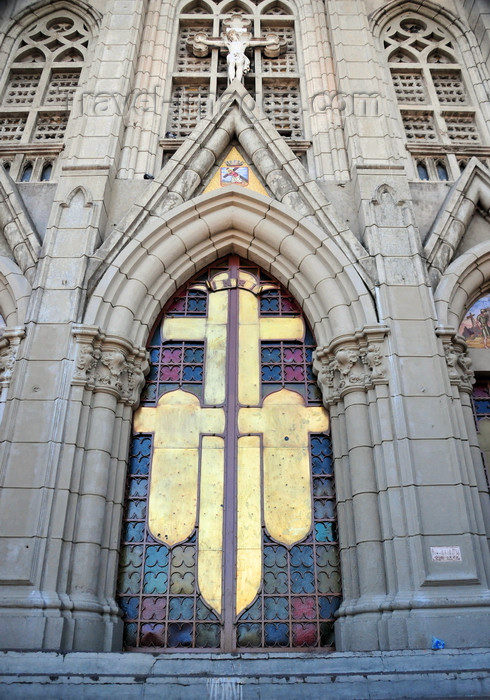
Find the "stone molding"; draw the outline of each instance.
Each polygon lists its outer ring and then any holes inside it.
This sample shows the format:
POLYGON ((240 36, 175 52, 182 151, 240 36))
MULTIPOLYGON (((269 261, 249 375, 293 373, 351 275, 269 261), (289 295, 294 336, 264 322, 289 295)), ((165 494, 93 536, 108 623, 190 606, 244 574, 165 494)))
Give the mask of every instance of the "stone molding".
POLYGON ((424 251, 427 261, 430 282, 435 290, 440 282, 448 267, 454 259, 455 254, 464 236, 478 205, 487 211, 490 206, 490 173, 478 159, 474 157, 469 162, 460 178, 454 183, 441 207, 438 215, 435 219, 424 246, 424 251))
POLYGON ((472 386, 475 381, 474 372, 472 368, 472 361, 468 353, 467 345, 463 337, 454 333, 454 329, 441 327, 436 330, 436 334, 440 337, 442 341, 449 378, 452 385, 458 386, 461 391, 472 392, 472 386))
POLYGON ((7 244, 16 263, 29 283, 33 282, 35 271, 40 253, 41 245, 38 234, 16 186, 2 166, 0 170, 0 228, 3 232, 7 244))
POLYGON ((472 304, 488 290, 487 280, 490 280, 490 241, 486 240, 479 243, 457 257, 446 269, 434 293, 434 298, 438 323, 442 327, 447 327, 455 334, 461 320, 472 304))
POLYGON ((130 406, 134 406, 138 403, 141 390, 144 383, 144 378, 149 366, 147 352, 145 348, 135 346, 122 337, 103 333, 98 327, 80 325, 76 324, 73 328, 72 332, 77 344, 76 364, 72 382, 73 386, 83 386, 87 389, 94 392, 104 392, 114 395, 118 401, 130 406))
POLYGON ((384 346, 384 340, 389 328, 381 325, 377 327, 367 327, 351 336, 335 340, 330 345, 317 348, 315 353, 314 368, 318 375, 318 381, 323 393, 323 397, 325 405, 333 405, 340 401, 348 392, 372 388, 376 385, 389 383, 385 359, 387 352, 384 346))
POLYGON ((319 185, 304 168, 284 139, 272 126, 269 120, 259 109, 251 96, 242 84, 235 80, 217 101, 212 115, 204 118, 150 184, 144 196, 115 227, 98 250, 99 269, 94 265, 87 280, 88 290, 93 289, 107 268, 126 244, 151 216, 160 218, 167 223, 171 211, 197 197, 204 182, 227 147, 236 139, 244 156, 249 159, 277 202, 285 206, 300 221, 316 228, 328 239, 340 246, 345 256, 356 269, 367 289, 373 289, 373 282, 377 279, 375 265, 368 252, 351 231, 346 222, 339 217, 319 185))

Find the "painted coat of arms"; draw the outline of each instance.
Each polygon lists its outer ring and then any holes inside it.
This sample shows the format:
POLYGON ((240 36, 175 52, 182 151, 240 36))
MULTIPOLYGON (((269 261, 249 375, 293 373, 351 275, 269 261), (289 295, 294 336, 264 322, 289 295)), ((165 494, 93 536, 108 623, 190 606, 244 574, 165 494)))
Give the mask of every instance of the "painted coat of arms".
POLYGON ((243 160, 227 160, 220 168, 220 182, 221 186, 231 185, 233 184, 243 186, 248 186, 249 182, 249 169, 243 160))

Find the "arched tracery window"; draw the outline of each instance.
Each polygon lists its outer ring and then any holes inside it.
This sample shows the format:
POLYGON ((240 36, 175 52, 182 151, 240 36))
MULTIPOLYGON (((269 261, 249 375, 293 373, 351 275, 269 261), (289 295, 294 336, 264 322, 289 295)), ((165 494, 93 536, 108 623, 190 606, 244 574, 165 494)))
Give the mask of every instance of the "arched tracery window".
POLYGON ((230 650, 332 647, 334 614, 341 602, 333 471, 327 417, 311 366, 314 340, 300 311, 288 292, 256 266, 233 256, 198 275, 169 302, 148 344, 151 367, 135 418, 129 466, 117 595, 125 618, 125 647, 190 648, 230 650))
POLYGON ((456 179, 470 158, 475 155, 484 159, 490 155, 487 128, 476 106, 478 102, 474 95, 455 40, 438 20, 406 12, 390 22, 385 28, 383 35, 384 47, 405 132, 407 149, 412 154, 415 174, 422 180, 442 181, 456 179))
POLYGON ((175 150, 181 139, 185 138, 202 118, 211 112, 213 103, 227 88, 227 74, 226 49, 212 48, 206 56, 196 57, 188 49, 188 40, 200 32, 205 32, 208 37, 220 37, 224 29, 223 21, 234 14, 241 15, 245 22, 250 22, 250 30, 255 37, 262 37, 273 33, 286 43, 285 51, 277 58, 267 58, 259 47, 250 49, 246 53, 250 61, 250 69, 244 79, 245 86, 272 121, 279 132, 300 150, 304 148, 305 128, 300 90, 300 71, 294 12, 284 3, 265 0, 250 4, 230 3, 221 9, 213 2, 193 2, 184 7, 179 19, 178 35, 171 91, 165 129, 166 138, 161 142, 165 152, 175 150))
POLYGON ((78 85, 82 66, 86 56, 90 33, 87 24, 74 14, 65 10, 61 13, 48 15, 33 22, 21 35, 14 45, 9 65, 0 84, 0 158, 10 162, 10 175, 15 179, 21 178, 28 161, 33 169, 30 181, 40 181, 42 173, 47 180, 46 162, 52 163, 61 150, 75 91, 78 85))

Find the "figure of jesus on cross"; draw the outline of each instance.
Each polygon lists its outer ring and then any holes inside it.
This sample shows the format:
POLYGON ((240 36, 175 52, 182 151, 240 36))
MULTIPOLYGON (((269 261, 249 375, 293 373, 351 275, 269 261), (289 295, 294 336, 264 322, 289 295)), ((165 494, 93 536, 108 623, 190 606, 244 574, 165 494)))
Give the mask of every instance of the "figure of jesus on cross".
POLYGON ((245 52, 250 48, 260 47, 264 49, 264 54, 271 59, 277 57, 286 50, 286 41, 281 39, 277 34, 268 33, 264 38, 253 38, 249 29, 251 22, 238 14, 233 14, 223 21, 224 31, 220 39, 216 38, 209 39, 205 32, 198 32, 187 40, 187 48, 195 56, 204 57, 208 55, 210 48, 225 48, 229 51, 227 56, 228 78, 230 83, 234 80, 243 81, 243 76, 249 71, 250 61, 245 52))

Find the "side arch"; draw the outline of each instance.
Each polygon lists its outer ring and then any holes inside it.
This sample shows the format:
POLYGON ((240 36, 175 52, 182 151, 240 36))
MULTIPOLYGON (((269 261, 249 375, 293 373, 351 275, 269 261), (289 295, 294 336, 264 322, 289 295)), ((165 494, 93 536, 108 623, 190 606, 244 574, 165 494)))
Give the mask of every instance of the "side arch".
POLYGON ((102 328, 108 333, 122 336, 139 345, 144 344, 147 331, 171 294, 202 267, 229 253, 236 253, 257 263, 286 287, 298 301, 306 315, 319 344, 325 344, 337 337, 354 333, 365 326, 377 323, 374 301, 357 268, 337 244, 319 227, 299 219, 285 207, 254 193, 244 193, 241 188, 232 186, 203 196, 172 210, 166 218, 150 216, 110 263, 89 297, 84 323, 102 328))
POLYGON ((447 268, 435 291, 434 295, 437 317, 439 324, 457 330, 464 311, 478 298, 490 289, 490 241, 486 241, 474 247, 459 257, 451 264, 447 268))

